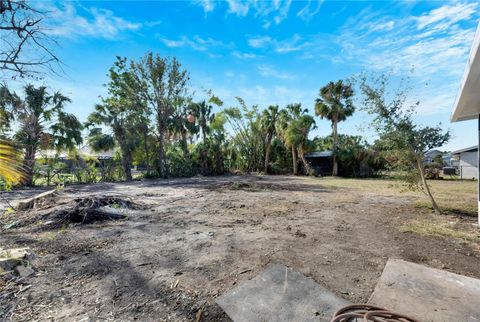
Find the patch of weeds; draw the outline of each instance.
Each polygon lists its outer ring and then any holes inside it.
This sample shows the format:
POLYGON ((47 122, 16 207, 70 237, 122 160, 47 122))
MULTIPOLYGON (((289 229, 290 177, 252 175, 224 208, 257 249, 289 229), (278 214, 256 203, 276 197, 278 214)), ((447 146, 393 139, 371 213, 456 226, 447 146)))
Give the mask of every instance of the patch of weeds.
POLYGON ((63 225, 58 231, 59 234, 65 234, 67 232, 67 228, 69 228, 65 225, 63 225))
POLYGON ((358 204, 359 202, 359 197, 353 194, 334 194, 332 198, 333 202, 338 205, 343 204, 349 203, 358 204))
POLYGON ((241 190, 251 188, 251 185, 247 183, 240 182, 236 181, 238 182, 232 182, 231 185, 231 189, 236 190, 241 190))
POLYGON ((7 207, 9 208, 6 208, 4 212, 0 216, 2 220, 8 220, 13 216, 15 212, 13 208, 11 207, 7 207))
POLYGON ((49 231, 51 232, 46 232, 40 235, 40 241, 46 242, 47 241, 51 241, 55 240, 58 234, 58 232, 49 231))
POLYGON ((468 231, 461 231, 451 228, 456 224, 454 223, 443 222, 436 220, 430 219, 428 220, 424 219, 422 220, 414 220, 400 227, 400 232, 411 232, 426 236, 435 236, 445 238, 451 238, 465 242, 471 242, 476 240, 480 237, 478 232, 468 231))
POLYGON ((7 229, 5 230, 16 228, 20 223, 20 221, 12 221, 8 223, 7 222, 4 226, 3 224, 3 229, 7 229))
MULTIPOLYGON (((446 204, 440 200, 436 200, 439 205, 440 209, 444 212, 452 215, 476 217, 478 214, 477 209, 475 203, 449 201, 449 204, 446 204)), ((417 200, 419 201, 414 202, 414 207, 421 210, 428 212, 433 212, 433 207, 429 201, 421 200, 417 200)))

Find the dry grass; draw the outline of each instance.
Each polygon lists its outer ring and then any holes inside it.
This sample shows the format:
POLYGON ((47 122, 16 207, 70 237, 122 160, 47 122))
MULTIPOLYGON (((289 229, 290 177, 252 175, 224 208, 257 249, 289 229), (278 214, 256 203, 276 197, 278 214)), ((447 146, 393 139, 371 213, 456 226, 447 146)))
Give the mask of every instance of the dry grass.
MULTIPOLYGON (((430 211, 432 210, 430 202, 426 195, 420 191, 407 191, 401 181, 390 179, 356 179, 344 178, 324 177, 322 178, 308 178, 312 182, 329 188, 340 189, 345 188, 358 190, 363 192, 386 196, 407 196, 412 198, 413 205, 418 208, 430 211)), ((431 189, 441 209, 450 214, 476 216, 477 214, 477 182, 473 181, 442 180, 429 181, 431 189)))
POLYGON ((468 230, 457 230, 455 227, 458 222, 448 222, 443 219, 435 219, 431 218, 431 219, 414 220, 404 225, 400 228, 400 231, 405 232, 413 232, 421 235, 430 236, 434 236, 446 238, 450 238, 455 239, 462 242, 471 242, 478 241, 480 237, 480 233, 476 229, 468 230))

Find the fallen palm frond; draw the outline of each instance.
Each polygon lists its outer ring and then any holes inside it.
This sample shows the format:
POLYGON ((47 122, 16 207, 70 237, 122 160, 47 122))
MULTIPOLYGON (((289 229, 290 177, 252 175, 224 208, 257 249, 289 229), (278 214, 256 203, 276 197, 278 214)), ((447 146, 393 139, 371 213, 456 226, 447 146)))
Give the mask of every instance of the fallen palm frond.
POLYGON ((5 140, 0 140, 0 178, 7 182, 9 184, 15 185, 21 183, 25 178, 25 172, 22 165, 21 161, 22 155, 22 151, 16 147, 10 142, 5 140))

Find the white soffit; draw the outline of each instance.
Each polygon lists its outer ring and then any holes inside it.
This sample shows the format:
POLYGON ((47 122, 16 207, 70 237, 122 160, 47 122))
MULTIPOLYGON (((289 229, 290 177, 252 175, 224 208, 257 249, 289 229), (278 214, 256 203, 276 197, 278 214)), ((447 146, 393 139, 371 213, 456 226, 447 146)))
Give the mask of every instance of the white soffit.
POLYGON ((451 116, 451 121, 454 122, 475 119, 477 119, 480 113, 480 52, 479 48, 480 44, 480 22, 479 24, 474 39, 467 65, 465 69, 459 93, 457 95, 454 106, 453 112, 451 116))

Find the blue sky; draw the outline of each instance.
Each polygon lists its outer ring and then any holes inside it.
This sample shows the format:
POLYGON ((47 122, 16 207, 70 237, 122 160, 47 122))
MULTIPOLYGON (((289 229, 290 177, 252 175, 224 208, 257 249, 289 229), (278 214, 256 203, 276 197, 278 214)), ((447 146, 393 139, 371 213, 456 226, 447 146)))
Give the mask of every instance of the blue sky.
MULTIPOLYGON (((101 85, 107 82, 106 73, 117 55, 137 59, 150 50, 164 56, 176 56, 191 75, 191 86, 198 94, 204 89, 211 89, 229 106, 235 104, 235 95, 244 98, 249 105, 256 104, 263 108, 271 104, 285 105, 299 101, 313 112, 313 105, 319 89, 329 81, 343 79, 362 71, 378 73, 388 71, 399 77, 413 73, 414 90, 410 99, 419 99, 421 103, 417 117, 418 122, 431 125, 441 122, 444 129, 452 129, 453 139, 444 149, 451 150, 477 144, 476 122, 472 121, 450 124, 449 118, 459 86, 480 14, 478 2, 459 1, 403 2, 371 1, 212 1, 199 1, 120 1, 36 2, 37 6, 50 11, 49 32, 60 43, 55 51, 65 64, 65 77, 45 79, 45 83, 55 90, 61 90, 74 100, 67 109, 84 120, 105 90, 101 85)), ((360 111, 338 127, 341 133, 360 134, 372 141, 375 137, 374 132, 368 128, 369 116, 360 111)), ((326 135, 331 131, 329 122, 317 118, 317 127, 313 135, 326 135)))

